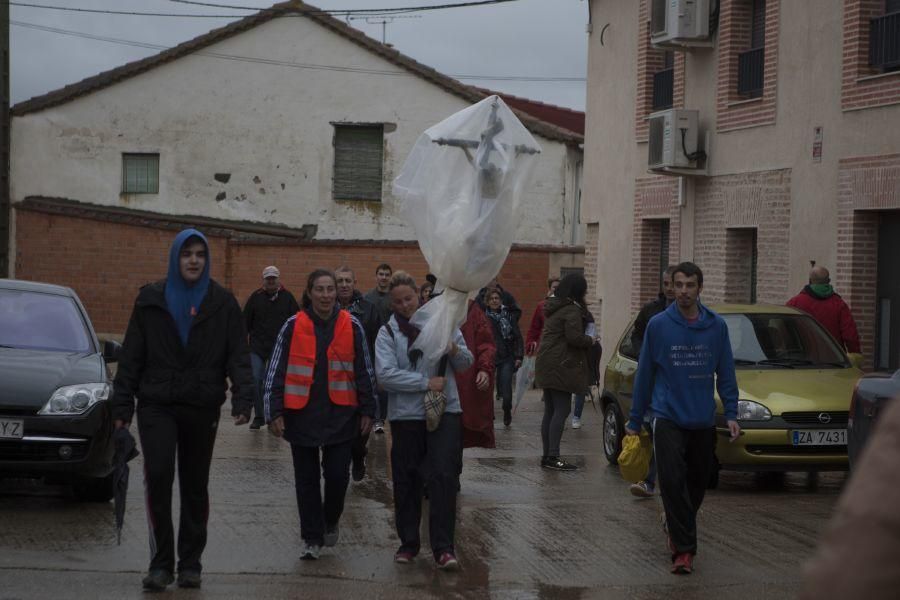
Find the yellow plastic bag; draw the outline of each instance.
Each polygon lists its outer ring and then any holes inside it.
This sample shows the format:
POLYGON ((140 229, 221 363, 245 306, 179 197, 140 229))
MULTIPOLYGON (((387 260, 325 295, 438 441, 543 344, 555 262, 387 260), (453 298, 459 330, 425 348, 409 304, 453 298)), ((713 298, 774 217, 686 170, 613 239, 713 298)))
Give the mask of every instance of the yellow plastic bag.
POLYGON ((621 475, 627 482, 636 483, 644 480, 648 473, 652 450, 652 442, 649 434, 646 430, 642 429, 639 435, 626 435, 622 442, 622 448, 618 460, 621 475))

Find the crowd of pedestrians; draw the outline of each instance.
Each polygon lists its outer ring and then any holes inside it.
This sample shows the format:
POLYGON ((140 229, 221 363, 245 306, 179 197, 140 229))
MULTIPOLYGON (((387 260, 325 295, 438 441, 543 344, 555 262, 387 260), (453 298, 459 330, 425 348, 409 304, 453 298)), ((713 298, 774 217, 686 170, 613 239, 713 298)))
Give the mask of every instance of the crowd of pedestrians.
MULTIPOLYGON (((573 429, 579 429, 585 397, 597 382, 601 338, 587 304, 587 281, 577 273, 549 280, 545 299, 538 304, 524 340, 519 325, 522 310, 515 298, 494 279, 470 301, 466 320, 437 364, 426 360, 414 344, 420 332, 412 316, 440 292, 432 275, 419 285, 410 275, 383 262, 375 270, 376 287, 363 295, 352 268, 317 269, 308 275, 300 304, 282 282, 277 266, 263 268, 261 284, 246 300, 243 311, 232 294, 210 278, 211 257, 205 236, 194 228, 179 232, 170 249, 167 278, 140 288, 122 347, 112 404, 115 427, 128 427, 136 414, 144 459, 151 560, 143 588, 158 592, 176 580, 180 587, 200 587, 209 506, 208 487, 211 460, 220 414, 230 381, 233 424, 267 429, 290 444, 302 541, 301 559, 313 560, 340 540, 340 521, 350 480, 364 480, 369 432, 383 433, 389 422, 395 525, 400 544, 393 558, 399 564, 411 563, 421 551, 422 500, 428 498, 428 540, 438 569, 458 570, 454 533, 463 447, 495 447, 495 393, 504 427, 512 426, 513 377, 527 355, 534 363, 534 385, 542 390, 541 467, 565 472, 578 468, 563 458, 562 439, 574 399, 573 429), (177 464, 181 505, 177 547, 170 506, 177 464)), ((691 573, 697 548, 697 517, 713 467, 716 438, 714 388, 722 399, 729 436, 734 440, 741 433, 736 414, 738 394, 728 329, 723 319, 700 303, 704 273, 689 261, 663 271, 659 297, 643 306, 635 321, 631 344, 640 349, 626 436, 647 429, 652 435, 654 452, 648 476, 629 488, 636 497, 652 497, 659 488, 674 573, 691 573)), ((819 319, 849 352, 859 352, 859 337, 846 305, 831 287, 826 269, 816 266, 805 289, 789 302, 819 319)))

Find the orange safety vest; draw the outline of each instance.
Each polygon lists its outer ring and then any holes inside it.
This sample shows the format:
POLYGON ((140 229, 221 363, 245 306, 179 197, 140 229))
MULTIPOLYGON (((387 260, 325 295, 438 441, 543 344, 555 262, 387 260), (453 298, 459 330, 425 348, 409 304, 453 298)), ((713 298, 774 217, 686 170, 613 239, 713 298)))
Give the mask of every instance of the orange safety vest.
MULTIPOLYGON (((284 405, 286 409, 301 410, 308 404, 312 384, 317 352, 317 342, 313 322, 307 314, 301 310, 296 317, 289 353, 284 394, 284 405)), ((327 350, 328 368, 327 374, 329 398, 333 404, 341 406, 358 406, 354 365, 355 351, 352 320, 350 314, 345 310, 340 310, 336 320, 333 338, 327 350)))

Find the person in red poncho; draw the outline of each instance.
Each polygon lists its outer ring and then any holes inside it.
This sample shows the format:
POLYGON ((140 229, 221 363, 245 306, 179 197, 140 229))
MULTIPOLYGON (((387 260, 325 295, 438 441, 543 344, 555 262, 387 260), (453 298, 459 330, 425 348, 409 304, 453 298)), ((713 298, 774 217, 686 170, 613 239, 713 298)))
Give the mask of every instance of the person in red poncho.
POLYGON ((534 312, 526 338, 525 347, 526 355, 531 356, 535 355, 538 349, 545 319, 544 310, 546 298, 552 297, 560 281, 559 277, 552 277, 548 279, 548 291, 545 299, 539 302, 534 312))
POLYGON ((496 351, 492 327, 480 306, 475 302, 470 302, 467 318, 461 329, 466 345, 474 355, 474 364, 467 370, 457 375, 457 384, 462 410, 463 447, 474 447, 495 448, 495 441, 494 437, 493 386, 494 360, 496 351))

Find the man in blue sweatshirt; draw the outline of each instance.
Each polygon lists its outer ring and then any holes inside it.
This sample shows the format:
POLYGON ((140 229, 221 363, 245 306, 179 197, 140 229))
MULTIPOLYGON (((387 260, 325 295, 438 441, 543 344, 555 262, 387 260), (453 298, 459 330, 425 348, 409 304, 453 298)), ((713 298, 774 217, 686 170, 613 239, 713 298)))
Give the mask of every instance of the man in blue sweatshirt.
POLYGON ((669 549, 672 554, 672 573, 690 574, 697 549, 696 517, 707 487, 716 442, 714 384, 723 402, 727 424, 732 442, 740 435, 737 414, 738 391, 728 331, 724 320, 699 302, 704 276, 698 266, 690 262, 683 262, 676 267, 672 276, 677 300, 651 319, 645 333, 633 390, 633 403, 626 431, 627 435, 638 435, 647 409, 651 411, 660 491, 665 510, 669 549))

